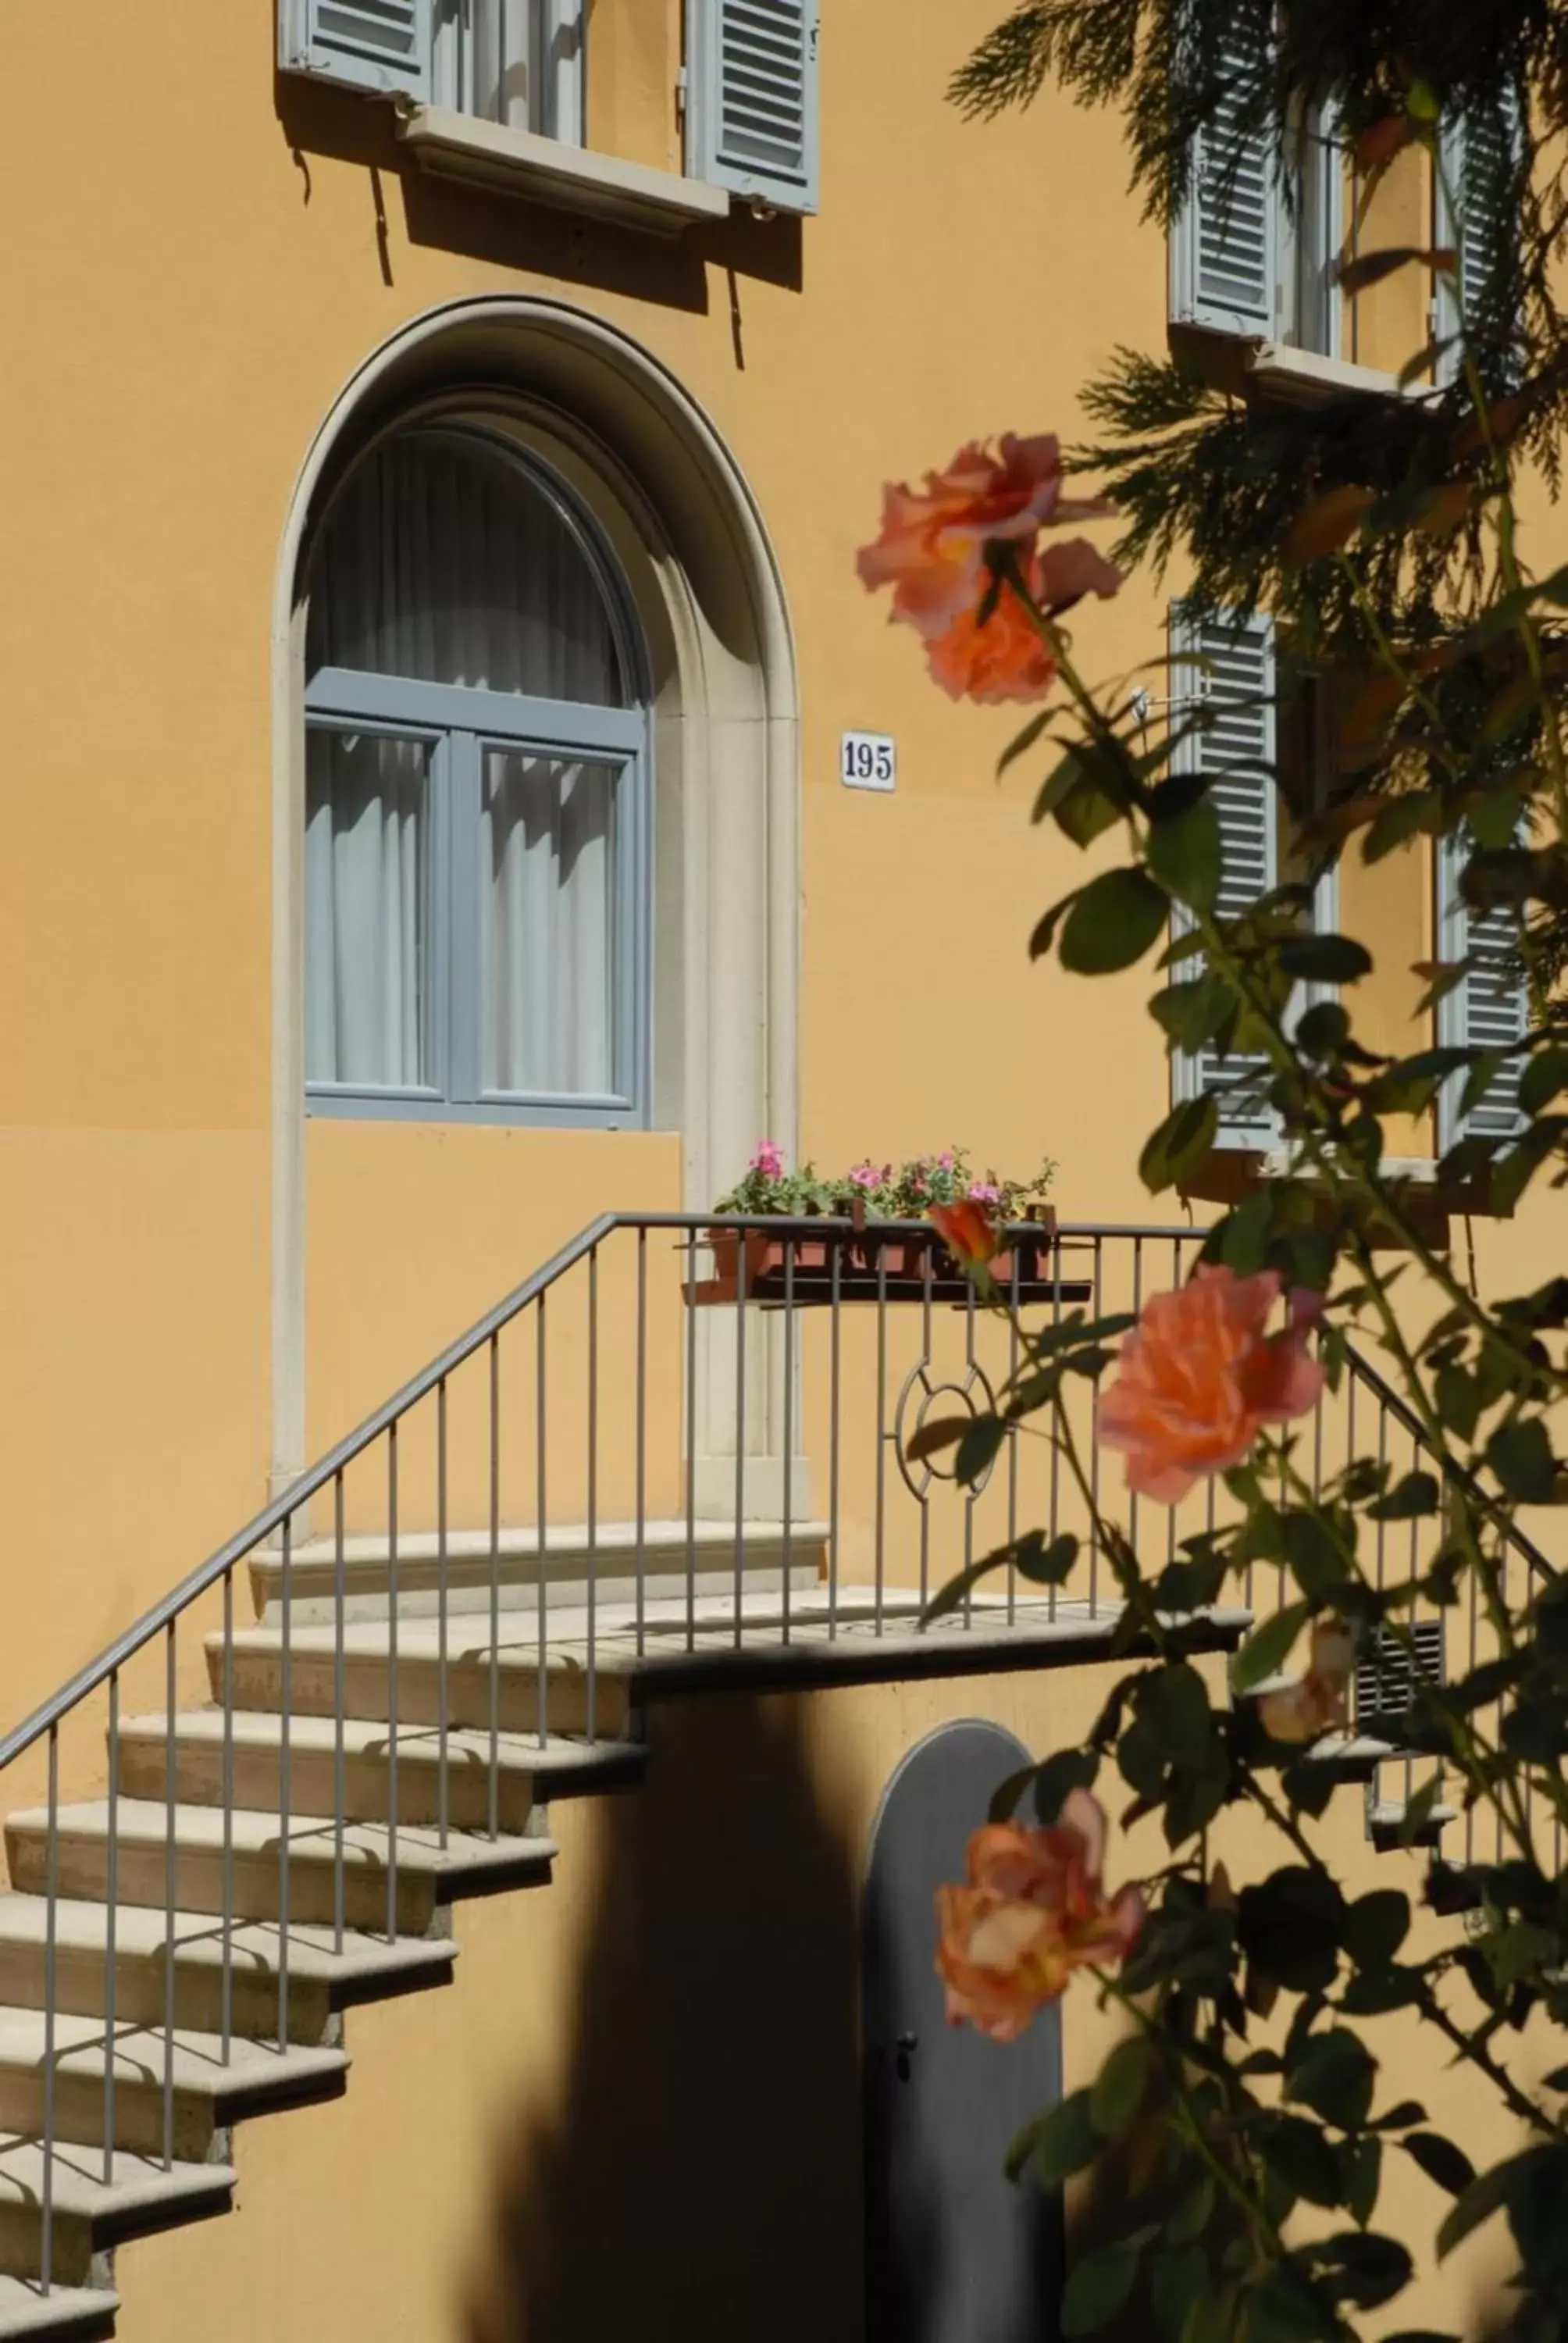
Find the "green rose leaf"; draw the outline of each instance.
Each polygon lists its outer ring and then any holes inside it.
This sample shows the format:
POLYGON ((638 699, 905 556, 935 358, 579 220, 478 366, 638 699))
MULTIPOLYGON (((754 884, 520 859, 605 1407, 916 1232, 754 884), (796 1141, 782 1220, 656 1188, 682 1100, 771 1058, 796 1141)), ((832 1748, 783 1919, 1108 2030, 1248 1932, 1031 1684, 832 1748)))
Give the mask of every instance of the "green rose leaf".
POLYGON ((1423 2131, 1408 2134, 1400 2143, 1425 2174, 1450 2195, 1459 2198, 1475 2182, 1474 2167, 1459 2146, 1435 2132, 1423 2131))
POLYGON ((1084 2257, 1070 2270, 1062 2294, 1060 2318, 1061 2334, 1070 2337, 1090 2334, 1105 2326, 1128 2299, 1138 2272, 1141 2250, 1131 2241, 1122 2241, 1084 2257))
POLYGON ((1130 2128, 1141 2109, 1153 2070, 1153 2056, 1142 2035, 1135 2036, 1120 2042, 1108 2056, 1091 2090, 1091 2112, 1096 2127, 1110 2140, 1121 2139, 1130 2128))
POLYGON ((1090 882, 1073 902, 1061 931, 1058 955, 1063 967, 1086 975, 1110 974, 1130 967, 1143 957, 1164 932, 1170 914, 1170 898, 1141 868, 1130 867, 1105 872, 1090 882))
POLYGON ((1310 1604, 1302 1601, 1284 1606, 1252 1633, 1231 1664, 1231 1683, 1235 1693, 1245 1694, 1281 1670, 1311 1614, 1310 1604))

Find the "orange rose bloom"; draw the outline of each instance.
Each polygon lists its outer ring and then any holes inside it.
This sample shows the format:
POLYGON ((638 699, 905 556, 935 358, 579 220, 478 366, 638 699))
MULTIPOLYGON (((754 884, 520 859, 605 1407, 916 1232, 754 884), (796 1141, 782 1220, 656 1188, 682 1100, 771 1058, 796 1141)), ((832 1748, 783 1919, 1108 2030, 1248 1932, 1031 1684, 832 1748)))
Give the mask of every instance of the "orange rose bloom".
POLYGON ((999 1240, 993 1222, 981 1204, 965 1198, 950 1204, 931 1204, 928 1215, 950 1252, 965 1267, 980 1267, 989 1262, 998 1252, 999 1240))
POLYGON ((974 609, 984 593, 987 542, 1033 538, 1059 506, 1061 469, 1058 438, 1050 433, 1023 439, 1009 433, 995 457, 979 441, 962 447, 944 471, 928 473, 924 492, 891 482, 885 489, 881 535, 858 554, 858 572, 869 590, 893 586, 893 615, 928 636, 940 633, 962 611, 974 609))
POLYGON ((1104 1810, 1087 1790, 1070 1791, 1055 1826, 1029 1828, 1010 1824, 984 1825, 970 1838, 967 1885, 940 1886, 936 1895, 940 1937, 935 1967, 945 1985, 949 2023, 970 2022, 995 2041, 1011 2041, 1020 2035, 1038 2009, 1061 1995, 1076 1966, 1121 1959, 1131 1950, 1147 1914, 1141 1891, 1128 1886, 1108 1902, 1101 1877, 1106 1835, 1104 1810))
POLYGON ((1312 1624, 1310 1664, 1305 1676, 1264 1695, 1258 1704, 1260 1718, 1271 1739, 1298 1744, 1313 1741, 1331 1729, 1342 1729, 1347 1724, 1347 1697, 1354 1654, 1354 1638, 1347 1624, 1338 1618, 1327 1617, 1312 1624))
POLYGON ((1309 1327, 1322 1308, 1319 1296, 1293 1295, 1286 1328, 1271 1337, 1263 1330, 1282 1282, 1272 1270, 1241 1277, 1224 1266, 1202 1266, 1185 1287, 1149 1301, 1138 1326, 1121 1343, 1119 1378, 1100 1395, 1095 1424, 1101 1442, 1127 1453, 1127 1485, 1134 1493, 1175 1504, 1198 1481, 1226 1470, 1244 1458, 1262 1425, 1291 1420, 1314 1407, 1324 1384, 1323 1369, 1308 1350, 1309 1327))

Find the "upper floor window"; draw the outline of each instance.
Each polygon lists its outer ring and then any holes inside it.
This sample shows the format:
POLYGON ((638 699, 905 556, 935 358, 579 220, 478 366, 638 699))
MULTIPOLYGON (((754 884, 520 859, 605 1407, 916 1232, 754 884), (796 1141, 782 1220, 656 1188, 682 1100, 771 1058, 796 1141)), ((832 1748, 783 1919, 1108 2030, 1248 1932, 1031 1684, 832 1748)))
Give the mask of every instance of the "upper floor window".
MULTIPOLYGON (((278 0, 281 67, 400 102, 397 128, 422 164, 460 176, 516 180, 539 196, 648 226, 678 226, 687 219, 722 216, 732 196, 762 210, 809 213, 817 209, 819 0, 686 0, 684 69, 671 68, 668 106, 684 105, 686 176, 611 156, 548 158, 535 144, 540 137, 582 150, 593 146, 593 66, 588 40, 589 0, 278 0)), ((627 38, 629 11, 606 27, 606 46, 627 38)), ((639 55, 621 61, 640 77, 647 61, 639 55)))
POLYGON ((354 469, 331 507, 311 563, 307 649, 306 970, 307 1086, 317 1111, 624 1124, 644 1120, 648 1088, 648 781, 647 729, 634 637, 603 554, 562 487, 508 445, 470 427, 415 427, 387 439, 354 469))
MULTIPOLYGON (((1343 266, 1368 240, 1363 183, 1346 150, 1333 106, 1308 108, 1283 140, 1247 124, 1235 100, 1226 103, 1197 141, 1189 197, 1171 227, 1171 320, 1353 366, 1367 362, 1362 294, 1345 287, 1343 266)), ((1460 250, 1461 277, 1437 277, 1431 324, 1451 353, 1438 367, 1440 377, 1450 372, 1462 315, 1473 323, 1488 287, 1495 311, 1506 311, 1495 271, 1509 237, 1510 178, 1518 147, 1516 120, 1449 130, 1442 140, 1444 176, 1455 199, 1452 208, 1437 197, 1433 242, 1460 250)))

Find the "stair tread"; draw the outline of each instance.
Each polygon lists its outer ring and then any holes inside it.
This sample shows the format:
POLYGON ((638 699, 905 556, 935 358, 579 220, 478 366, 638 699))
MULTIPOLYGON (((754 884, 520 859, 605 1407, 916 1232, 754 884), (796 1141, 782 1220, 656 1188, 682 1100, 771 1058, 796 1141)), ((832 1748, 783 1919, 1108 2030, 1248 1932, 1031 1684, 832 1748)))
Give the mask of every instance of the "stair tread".
MULTIPOLYGON (((100 2146, 56 2142, 46 2162, 52 2167, 53 2206, 56 2215, 107 2225, 130 2217, 189 2201, 206 2203, 231 2193, 237 2177, 232 2167, 219 2163, 175 2163, 166 2169, 159 2159, 120 2149, 114 2151, 107 2182, 104 2177, 104 2152, 100 2146)), ((45 2150, 36 2138, 0 2133, 0 2204, 19 2199, 40 2206, 46 2167, 45 2150)))
MULTIPOLYGON (((542 1749, 536 1735, 508 1732, 497 1735, 497 1754, 500 1768, 541 1778, 594 1773, 644 1761, 646 1751, 638 1743, 550 1736, 542 1749)), ((281 1717, 277 1712, 236 1708, 232 1716, 235 1746, 281 1748, 281 1717)), ((226 1715, 221 1705, 212 1704, 175 1714, 176 1740, 223 1747, 226 1715)), ((398 1763, 435 1765, 440 1761, 440 1737, 435 1725, 399 1725, 397 1735, 398 1763)), ((316 1753, 335 1753, 337 1726, 334 1717, 296 1713, 291 1721, 291 1748, 316 1753)), ((447 1735, 448 1760, 453 1768, 489 1763, 490 1737, 487 1729, 449 1725, 447 1735)), ((344 1751, 350 1757, 384 1755, 391 1731, 387 1722, 348 1718, 343 1721, 344 1751)), ((125 1718, 118 1727, 122 1740, 166 1741, 168 1720, 161 1712, 125 1718)))
MULTIPOLYGON (((346 2073, 349 2064, 347 2054, 336 2047, 290 2045, 286 2050, 233 2034, 226 2065, 220 2036, 176 2027, 173 2042, 172 2075, 176 2088, 219 2100, 346 2073)), ((55 2017, 54 2048, 56 2069, 102 2077, 107 2063, 103 2019, 61 2012, 55 2017)), ((161 2087, 165 2075, 165 2038, 161 2029, 126 2026, 115 2030, 115 2066, 117 2084, 149 2082, 161 2087)), ((45 2019, 42 2010, 0 2006, 0 2067, 42 2067, 45 2054, 45 2019)))
MULTIPOLYGON (((289 1971, 296 1979, 344 1984, 404 1970, 417 1970, 455 1961, 458 1947, 448 1938, 400 1936, 394 1939, 348 1930, 340 1953, 330 1927, 290 1924, 289 1971)), ((106 1946, 108 1907, 102 1902, 61 1897, 55 1904, 55 1936, 57 1949, 104 1954, 106 1946)), ((166 1939, 163 1910, 126 1905, 116 1909, 116 1952, 126 1957, 150 1957, 162 1952, 166 1939)), ((173 1921, 177 1960, 221 1968, 223 1957, 222 1923, 210 1916, 176 1910, 173 1921)), ((0 1945, 43 1946, 46 1936, 47 1899, 13 1892, 0 1895, 0 1945)), ((273 1972, 278 1966, 278 1930, 273 1923, 236 1921, 229 1936, 237 1967, 273 1972)))
MULTIPOLYGON (((799 1594, 790 1605, 791 1634, 801 1645, 868 1639, 931 1650, 980 1638, 1077 1641, 1088 1630, 1110 1639, 1119 1624, 1121 1606, 1034 1597, 1017 1592, 1010 1620, 1006 1589, 973 1596, 969 1622, 956 1616, 920 1632, 920 1598, 915 1589, 889 1589, 879 1603, 873 1588, 840 1588, 833 1618, 827 1588, 799 1594)), ((683 1595, 649 1600, 644 1607, 642 1653, 637 1650, 637 1608, 629 1602, 601 1603, 595 1617, 595 1657, 603 1675, 656 1674, 662 1660, 687 1663, 688 1605, 683 1595)), ((699 1653, 732 1654, 736 1608, 732 1593, 699 1596, 691 1607, 699 1653)), ((584 1672, 588 1647, 588 1614, 557 1609, 551 1612, 547 1647, 551 1664, 559 1670, 584 1672)), ((451 1665, 489 1664, 488 1622, 482 1614, 453 1613, 447 1622, 447 1657, 451 1665)), ((502 1674, 537 1671, 539 1647, 532 1624, 512 1613, 495 1654, 502 1674)), ((424 1664, 439 1658, 441 1624, 434 1617, 398 1619, 399 1660, 424 1664)), ((349 1658, 389 1658, 391 1623, 385 1619, 346 1621, 341 1643, 349 1658)), ((757 1632, 781 1627, 784 1614, 777 1593, 743 1592, 739 1608, 742 1628, 757 1632)), ((288 1642, 295 1656, 331 1655, 339 1643, 334 1624, 294 1625, 288 1642)), ((279 1625, 253 1624, 234 1631, 234 1651, 256 1657, 281 1654, 283 1634, 279 1625)), ((1245 1607, 1221 1605, 1196 1615, 1223 1631, 1246 1627, 1253 1615, 1245 1607)), ((220 1630, 207 1637, 208 1652, 222 1653, 224 1639, 220 1630)))
MULTIPOLYGON (((440 1879, 477 1870, 525 1865, 547 1871, 556 1851, 551 1840, 536 1836, 487 1838, 452 1828, 444 1849, 434 1825, 398 1825, 395 1855, 400 1871, 440 1879)), ((120 1845, 164 1846, 169 1809, 164 1801, 118 1798, 116 1825, 120 1845)), ((185 1850, 222 1851, 226 1835, 222 1808, 176 1803, 174 1808, 176 1845, 185 1850)), ((276 1854, 284 1825, 276 1811, 237 1807, 232 1810, 234 1853, 243 1855, 276 1854)), ((336 1860, 337 1827, 330 1818, 293 1815, 286 1830, 292 1860, 331 1864, 336 1860)), ((385 1824, 357 1822, 344 1825, 345 1863, 387 1869, 391 1833, 385 1824)), ((55 1818, 62 1836, 82 1840, 108 1836, 108 1802, 86 1801, 60 1805, 55 1818)), ((19 1811, 7 1817, 6 1831, 33 1835, 48 1830, 48 1809, 42 1807, 19 1811)))
MULTIPOLYGON (((635 1522, 599 1522, 590 1538, 587 1523, 547 1524, 546 1554, 566 1556, 600 1551, 634 1557, 639 1544, 662 1561, 684 1555, 689 1547, 702 1556, 734 1551, 734 1523, 699 1520, 689 1534, 684 1519, 647 1522, 639 1531, 635 1522)), ((386 1533, 358 1533, 345 1536, 342 1552, 347 1566, 386 1560, 390 1547, 386 1533)), ((448 1529, 446 1548, 451 1559, 487 1559, 491 1552, 491 1534, 488 1529, 448 1529)), ((538 1523, 502 1524, 496 1546, 501 1558, 536 1555, 538 1550, 538 1523)), ((438 1560, 440 1537, 435 1530, 399 1532, 398 1557, 419 1562, 438 1560)), ((336 1537, 324 1535, 305 1540, 292 1548, 291 1562, 313 1567, 337 1560, 336 1537)), ((768 1550, 782 1544, 785 1526, 782 1521, 756 1521, 744 1523, 742 1545, 768 1550)), ((790 1544, 807 1547, 825 1544, 830 1533, 828 1523, 812 1520, 789 1523, 790 1544)), ((252 1566, 281 1574, 281 1549, 268 1545, 251 1556, 252 1566)))
POLYGON ((82 2328, 91 2321, 106 2324, 119 2307, 119 2296, 106 2289, 53 2287, 46 2297, 35 2282, 0 2276, 0 2343, 8 2343, 8 2339, 82 2328))

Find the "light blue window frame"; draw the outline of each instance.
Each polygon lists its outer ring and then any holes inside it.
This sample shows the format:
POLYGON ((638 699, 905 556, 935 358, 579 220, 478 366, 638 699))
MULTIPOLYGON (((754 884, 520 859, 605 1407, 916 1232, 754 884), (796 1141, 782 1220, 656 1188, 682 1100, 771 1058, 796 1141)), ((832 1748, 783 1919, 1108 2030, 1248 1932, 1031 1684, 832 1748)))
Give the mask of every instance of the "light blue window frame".
MULTIPOLYGON (((615 708, 429 682, 340 668, 321 668, 307 680, 306 729, 359 730, 429 743, 431 1084, 416 1088, 307 1081, 307 1106, 311 1116, 608 1129, 648 1128, 651 1091, 652 760, 645 663, 606 563, 578 515, 566 511, 604 592, 622 675, 638 705, 615 708), (487 1091, 482 1083, 484 889, 483 757, 488 749, 582 759, 616 769, 614 900, 616 994, 612 1006, 613 1090, 603 1094, 487 1091)), ((540 467, 527 465, 561 509, 564 493, 540 467)))

